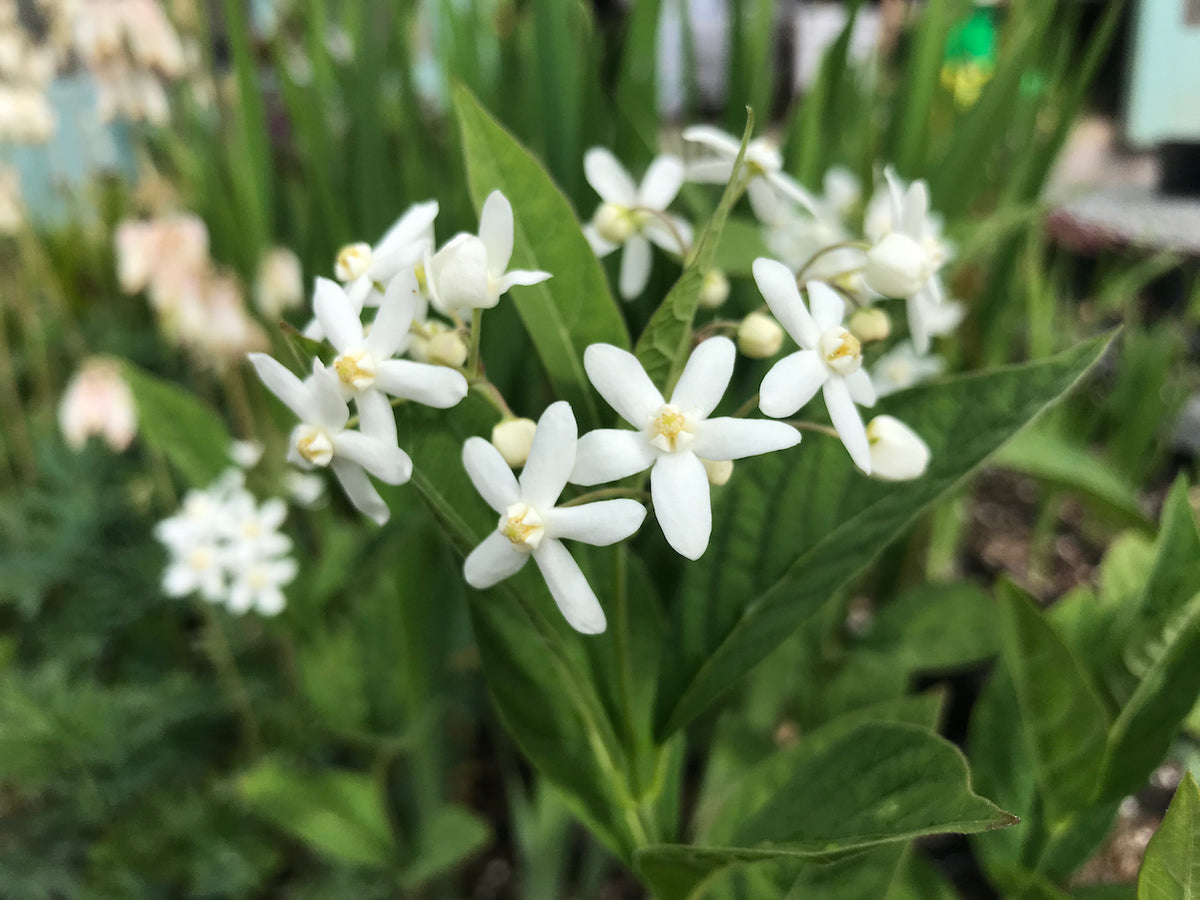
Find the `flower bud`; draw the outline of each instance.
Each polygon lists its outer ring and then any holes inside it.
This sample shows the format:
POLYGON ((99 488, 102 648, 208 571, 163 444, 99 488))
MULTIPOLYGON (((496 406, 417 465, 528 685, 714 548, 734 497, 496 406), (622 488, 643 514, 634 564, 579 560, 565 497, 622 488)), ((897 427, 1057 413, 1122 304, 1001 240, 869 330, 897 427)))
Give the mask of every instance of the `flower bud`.
POLYGON ((468 355, 468 348, 456 331, 447 330, 431 337, 428 342, 426 349, 427 358, 429 363, 455 368, 461 368, 466 362, 468 355))
POLYGON ((480 238, 474 235, 460 234, 448 242, 433 256, 426 273, 428 279, 432 286, 435 305, 446 314, 459 309, 489 308, 495 306, 499 295, 493 295, 489 287, 488 256, 486 246, 480 238))
POLYGON ((229 454, 231 460, 239 467, 243 469, 250 469, 255 467, 261 459, 265 449, 262 444, 253 440, 235 440, 230 447, 229 454))
POLYGON ((761 312, 753 312, 745 317, 737 329, 737 345, 740 352, 747 357, 755 359, 765 359, 774 356, 782 347, 784 332, 778 323, 770 316, 761 312))
POLYGON ((59 425, 65 440, 74 450, 82 449, 90 435, 98 435, 116 452, 124 451, 132 441, 137 431, 137 414, 132 391, 122 377, 118 363, 105 359, 93 359, 87 361, 67 386, 58 410, 59 425))
POLYGON ((719 269, 711 269, 704 275, 699 295, 699 306, 706 309, 714 309, 723 305, 729 296, 730 288, 728 280, 724 273, 719 269))
POLYGON ((492 429, 491 442, 499 451, 510 467, 517 468, 524 465, 529 455, 537 424, 529 418, 510 418, 500 422, 492 429))
POLYGON ((849 331, 862 343, 881 341, 889 337, 891 332, 891 321, 886 311, 875 308, 860 308, 853 313, 848 323, 849 331))
POLYGON ((892 416, 880 415, 871 420, 866 427, 873 476, 882 480, 899 481, 916 479, 923 475, 930 461, 930 451, 927 445, 913 430, 892 416))
POLYGON ((335 263, 335 275, 339 281, 346 283, 356 280, 368 270, 372 261, 372 249, 369 244, 359 242, 346 245, 338 252, 335 263))
POLYGON ((624 244, 632 235, 635 228, 635 221, 629 210, 619 205, 606 202, 599 207, 593 219, 593 225, 598 235, 604 240, 612 244, 624 244))
POLYGON ((922 289, 932 274, 934 267, 925 248, 906 234, 892 231, 866 253, 865 278, 870 287, 886 297, 909 298, 922 289))
POLYGON ((274 247, 261 259, 256 278, 254 296, 257 308, 269 321, 279 318, 285 310, 299 307, 304 301, 304 287, 301 263, 292 251, 283 247, 274 247))
POLYGON ((710 484, 714 486, 720 486, 726 484, 729 480, 733 472, 734 464, 732 460, 710 460, 701 458, 704 467, 710 484))

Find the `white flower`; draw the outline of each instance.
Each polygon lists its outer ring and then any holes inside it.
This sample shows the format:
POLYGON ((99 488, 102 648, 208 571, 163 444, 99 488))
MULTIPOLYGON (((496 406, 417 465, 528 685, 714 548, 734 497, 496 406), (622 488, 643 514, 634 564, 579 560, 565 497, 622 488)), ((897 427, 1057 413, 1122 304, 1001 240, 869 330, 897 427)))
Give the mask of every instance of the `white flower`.
POLYGON ((945 361, 939 356, 922 356, 916 352, 911 341, 902 341, 877 360, 871 371, 871 379, 876 389, 877 396, 883 397, 912 386, 926 379, 941 373, 945 367, 945 361))
POLYGON ((451 239, 433 257, 428 269, 428 279, 433 303, 442 312, 448 314, 460 309, 493 308, 500 297, 515 285, 535 285, 553 276, 549 273, 538 271, 514 270, 506 271, 512 255, 514 240, 514 224, 512 206, 500 191, 493 191, 487 198, 481 212, 478 236, 462 233, 451 239))
POLYGON ((560 400, 546 409, 538 424, 528 461, 518 482, 499 451, 483 438, 471 437, 463 446, 463 464, 480 495, 501 516, 497 528, 466 558, 464 576, 473 587, 483 590, 518 572, 532 555, 558 607, 570 625, 581 633, 594 634, 604 631, 607 620, 594 592, 561 540, 576 540, 597 546, 607 546, 633 535, 645 518, 645 507, 631 499, 606 500, 566 507, 555 506, 576 460, 577 426, 569 404, 560 400))
POLYGON ((652 268, 651 242, 669 252, 684 256, 692 244, 692 229, 686 221, 665 212, 684 182, 684 165, 677 157, 666 155, 658 156, 648 168, 640 186, 636 184, 617 159, 606 148, 594 147, 585 154, 584 167, 587 180, 604 201, 583 231, 597 255, 603 257, 623 245, 618 291, 626 301, 639 296, 644 290, 652 268))
POLYGON ((87 361, 69 382, 58 408, 59 427, 68 445, 77 450, 84 446, 91 435, 100 436, 113 451, 121 452, 129 446, 137 432, 137 413, 132 391, 121 375, 119 364, 111 360, 96 358, 87 361))
POLYGON ((231 557, 244 562, 282 555, 290 551, 292 544, 290 539, 279 530, 287 515, 287 504, 279 498, 269 499, 259 505, 249 492, 242 490, 223 505, 219 530, 231 542, 231 557))
MULTIPOLYGON (((746 190, 754 212, 763 223, 773 223, 779 220, 782 208, 780 198, 800 204, 815 214, 818 205, 812 195, 790 176, 782 172, 783 160, 778 148, 767 137, 749 141, 744 158, 751 179, 746 190)), ((712 126, 698 125, 685 129, 682 135, 685 140, 703 144, 717 154, 715 158, 694 163, 688 167, 687 176, 690 180, 709 183, 726 183, 731 179, 733 166, 740 149, 740 141, 733 136, 712 126)))
POLYGON ((219 602, 225 597, 226 575, 221 551, 215 540, 195 541, 166 567, 161 587, 166 595, 174 598, 187 596, 192 593, 198 593, 208 602, 219 602))
POLYGON ((714 336, 695 348, 667 403, 633 355, 609 344, 593 344, 585 350, 584 365, 589 378, 603 398, 636 430, 600 429, 582 436, 570 481, 588 486, 620 479, 651 467, 651 492, 656 516, 669 544, 683 556, 695 560, 705 552, 712 529, 709 484, 703 460, 731 460, 792 447, 800 441, 799 432, 783 423, 727 417, 710 418, 732 376, 737 351, 728 338, 714 336))
POLYGON ((845 166, 835 165, 826 170, 823 179, 823 195, 820 199, 820 206, 839 217, 843 222, 848 221, 861 204, 862 198, 862 184, 852 170, 845 166))
POLYGON ((753 265, 754 279, 773 314, 802 349, 778 361, 766 375, 760 389, 760 407, 765 414, 778 418, 792 415, 802 407, 821 389, 833 425, 855 464, 867 474, 871 471, 869 449, 862 421, 855 404, 872 406, 877 396, 870 378, 863 368, 860 342, 843 325, 846 304, 830 286, 819 282, 808 282, 806 286, 812 306, 812 313, 806 308, 790 270, 783 263, 760 257, 753 265))
POLYGON ((869 442, 873 476, 879 479, 893 481, 910 480, 920 477, 925 471, 930 460, 930 450, 923 440, 905 424, 888 415, 880 415, 871 420, 866 427, 866 434, 869 442))
POLYGON ((301 421, 291 434, 288 460, 305 467, 330 467, 355 507, 381 525, 389 519, 389 510, 367 476, 368 472, 386 483, 400 485, 411 476, 412 464, 407 454, 396 445, 395 419, 390 415, 368 424, 364 419, 362 431, 345 430, 349 412, 341 391, 338 377, 315 361, 313 374, 303 382, 276 360, 264 354, 250 354, 250 359, 262 381, 301 421))
POLYGON ((260 262, 256 277, 254 296, 257 308, 267 320, 276 320, 287 310, 299 307, 304 302, 304 285, 300 260, 291 250, 284 247, 274 247, 265 254, 260 262))
POLYGON ((411 270, 404 270, 390 281, 374 322, 366 329, 345 290, 329 279, 317 278, 314 305, 317 320, 338 353, 330 368, 335 374, 345 396, 354 398, 365 432, 374 433, 382 420, 394 423, 389 396, 411 400, 437 408, 453 407, 467 395, 468 383, 461 373, 443 366, 392 358, 406 349, 414 313, 419 302, 416 278, 411 270))
POLYGON ((536 431, 536 423, 527 418, 509 418, 501 421, 494 426, 491 437, 491 442, 500 452, 510 467, 515 468, 523 466, 528 458, 536 431))
POLYGON ((264 558, 251 559, 232 568, 227 603, 230 612, 240 615, 252 609, 265 616, 274 616, 283 610, 286 601, 282 589, 296 577, 298 567, 296 561, 290 557, 264 558))

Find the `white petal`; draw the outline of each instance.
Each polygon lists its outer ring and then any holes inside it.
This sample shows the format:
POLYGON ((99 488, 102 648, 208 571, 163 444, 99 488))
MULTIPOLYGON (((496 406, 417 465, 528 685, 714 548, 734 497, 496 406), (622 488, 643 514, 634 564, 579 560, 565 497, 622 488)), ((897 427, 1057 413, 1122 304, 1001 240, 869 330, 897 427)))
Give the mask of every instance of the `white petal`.
POLYGON ((420 301, 419 288, 413 270, 405 270, 393 278, 387 286, 379 310, 364 341, 366 349, 379 361, 392 357, 406 345, 410 328, 420 301))
POLYGON ((890 416, 882 415, 872 420, 867 427, 873 476, 883 480, 898 481, 919 478, 927 469, 930 459, 930 451, 926 443, 904 423, 890 416))
POLYGON ((406 453, 398 447, 355 431, 344 431, 333 438, 335 456, 356 464, 385 482, 393 485, 405 483, 412 474, 412 462, 406 453))
POLYGON ((754 260, 752 269, 756 283, 770 310, 797 344, 806 349, 815 349, 819 340, 820 333, 802 299, 792 271, 783 263, 764 257, 754 260))
POLYGON ((693 243, 693 230, 690 224, 676 216, 668 216, 671 222, 672 227, 667 227, 663 222, 656 218, 649 221, 642 227, 642 234, 652 242, 668 253, 682 257, 687 253, 693 243))
POLYGON ((464 443, 462 459, 464 467, 476 489, 489 506, 501 514, 521 498, 516 478, 498 450, 488 441, 481 437, 471 437, 464 443))
POLYGON ((731 379, 736 357, 736 347, 730 339, 718 336, 705 340, 693 350, 675 387, 670 401, 672 405, 701 419, 707 417, 719 403, 731 379))
POLYGON ((578 429, 570 404, 565 401, 558 401, 549 406, 538 421, 529 454, 520 478, 521 499, 542 511, 555 506, 575 463, 578 429))
POLYGON ((644 175, 638 194, 639 205, 654 210, 665 210, 676 197, 684 181, 684 166, 680 158, 670 155, 661 155, 654 160, 644 175))
POLYGON ((912 343, 917 353, 921 355, 928 353, 931 347, 931 340, 930 333, 925 320, 925 307, 923 290, 909 298, 906 302, 906 315, 912 343))
POLYGON ((887 186, 891 217, 890 230, 901 230, 902 224, 905 189, 893 167, 888 166, 883 170, 887 186))
POLYGON ((325 278, 317 277, 313 306, 316 317, 329 340, 339 352, 356 349, 363 344, 363 328, 358 315, 342 287, 335 282, 325 278))
POLYGON ((844 378, 847 388, 852 399, 857 405, 869 407, 874 406, 877 400, 877 393, 869 375, 865 369, 860 369, 844 378))
POLYGON ((437 408, 450 408, 460 402, 468 393, 468 384, 462 373, 447 367, 404 360, 388 360, 378 366, 375 383, 376 387, 392 396, 412 400, 425 405, 437 408))
POLYGON ((740 150, 740 142, 732 135, 713 126, 705 125, 695 125, 685 129, 682 134, 683 140, 702 144, 711 148, 722 155, 735 158, 740 150))
POLYGON ((610 344, 592 344, 585 349, 584 366, 590 381, 605 400, 623 419, 636 428, 643 428, 664 404, 662 396, 650 380, 642 366, 632 354, 610 344))
POLYGON ((314 370, 312 376, 304 383, 311 396, 309 415, 305 421, 330 431, 338 431, 344 427, 349 417, 348 403, 342 393, 338 376, 323 366, 319 360, 314 360, 314 370))
POLYGON ((592 249, 596 256, 602 258, 612 253, 619 245, 612 243, 601 237, 593 224, 587 223, 582 226, 582 230, 592 249))
POLYGON ((501 191, 495 190, 487 197, 481 211, 479 236, 487 250, 487 261, 488 271, 495 277, 502 275, 507 268, 512 255, 514 238, 514 222, 511 204, 501 191))
POLYGON ((313 413, 313 406, 310 392, 299 378, 273 357, 262 353, 250 353, 248 357, 263 384, 301 420, 307 420, 313 413))
POLYGON ((387 231, 373 250, 375 255, 388 255, 408 244, 415 243, 432 236, 432 227, 440 208, 436 200, 411 205, 405 212, 387 231))
POLYGON ((647 284, 652 268, 652 252, 651 245, 645 237, 639 234, 632 234, 627 241, 621 256, 619 279, 619 293, 624 300, 634 299, 641 295, 647 284))
POLYGON ((553 277, 551 273, 541 271, 519 270, 511 270, 501 277, 499 284, 498 294, 502 295, 508 292, 512 286, 529 286, 541 283, 553 277))
POLYGON ((562 543, 547 537, 533 554, 534 558, 559 609, 572 628, 584 634, 598 634, 606 629, 605 615, 594 592, 576 562, 562 543))
POLYGON ((750 180, 747 186, 747 194, 752 210, 761 223, 767 226, 779 226, 783 223, 785 207, 775 190, 765 178, 757 177, 750 180))
POLYGON ((571 483, 588 486, 619 480, 645 470, 653 464, 658 454, 641 432, 618 429, 597 429, 583 435, 577 443, 575 464, 569 479, 571 483))
POLYGON ((336 458, 330 463, 334 473, 351 503, 361 512, 380 525, 386 524, 390 516, 388 508, 361 467, 349 460, 336 458))
POLYGON ((429 266, 430 280, 435 303, 445 313, 465 308, 489 308, 495 305, 495 298, 490 295, 488 288, 488 257, 487 250, 481 239, 473 235, 460 234, 448 242, 433 256, 429 266))
MULTIPOLYGON (((364 274, 344 287, 345 292, 356 314, 360 314, 366 304, 368 296, 374 293, 374 282, 370 274, 364 274)), ((322 330, 320 340, 325 336, 322 330)))
POLYGON ((469 554, 464 564, 464 578, 471 586, 481 590, 489 588, 519 571, 528 560, 529 554, 516 549, 512 542, 498 531, 494 531, 469 554))
POLYGON ((181 597, 193 592, 197 586, 197 581, 195 571, 192 567, 181 563, 176 563, 168 566, 163 574, 162 588, 166 596, 174 598, 181 597))
POLYGON ((803 350, 782 358, 769 370, 760 387, 760 408, 763 413, 774 418, 783 418, 791 415, 807 404, 829 377, 830 373, 815 351, 803 350))
POLYGON ((549 509, 543 513, 548 537, 556 539, 570 539, 596 546, 608 546, 631 536, 641 525, 646 515, 646 508, 640 503, 631 499, 615 499, 587 503, 579 506, 549 509))
POLYGON ((278 614, 284 609, 286 602, 284 595, 278 588, 269 588, 259 592, 255 606, 257 613, 266 616, 274 616, 278 614))
POLYGON ((626 207, 631 207, 637 204, 637 188, 632 178, 611 152, 604 147, 594 147, 585 152, 584 163, 585 177, 590 185, 603 200, 626 207))
POLYGON ((863 423, 846 385, 842 377, 832 377, 824 384, 824 399, 833 425, 854 463, 867 474, 871 473, 870 453, 863 423))
POLYGON ((840 326, 845 316, 845 302, 835 289, 822 281, 808 281, 805 286, 808 293, 812 317, 816 325, 821 332, 840 326))
POLYGON ((387 444, 394 445, 398 442, 394 410, 388 397, 382 390, 370 389, 358 394, 354 399, 359 416, 359 429, 362 434, 387 444))
POLYGON ((806 208, 813 215, 818 215, 818 204, 813 195, 790 176, 782 172, 774 172, 767 176, 771 184, 784 196, 806 208))
POLYGON ((695 440, 690 449, 700 458, 712 460, 734 460, 790 448, 799 443, 801 438, 799 431, 783 422, 729 417, 721 417, 707 420, 698 424, 695 440))
POLYGON ((711 511, 709 483, 703 462, 692 452, 664 453, 654 465, 651 474, 651 489, 654 511, 667 542, 684 557, 693 560, 698 559, 707 547, 711 532, 711 511))
POLYGON ((703 160, 689 163, 686 169, 686 176, 689 181, 713 184, 727 184, 732 177, 734 157, 703 160))
POLYGON ((929 204, 928 188, 924 180, 917 180, 910 185, 903 200, 900 229, 916 239, 921 239, 924 235, 929 204))

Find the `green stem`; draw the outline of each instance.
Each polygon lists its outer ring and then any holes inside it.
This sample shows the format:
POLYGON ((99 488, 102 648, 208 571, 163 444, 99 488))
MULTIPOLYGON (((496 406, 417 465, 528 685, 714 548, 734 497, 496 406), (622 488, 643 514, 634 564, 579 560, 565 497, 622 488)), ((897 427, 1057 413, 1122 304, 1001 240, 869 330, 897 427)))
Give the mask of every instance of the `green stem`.
POLYGON ((840 438, 838 432, 830 426, 803 420, 789 420, 785 423, 801 431, 811 431, 821 433, 836 438, 840 438))
MULTIPOLYGON (((626 547, 619 543, 615 548, 613 589, 614 593, 614 636, 618 667, 618 681, 624 736, 630 757, 636 757, 635 715, 632 684, 633 680, 629 630, 626 547)), ((640 792, 637 764, 630 764, 629 769, 629 781, 632 792, 636 797, 640 792)))
POLYGON ((220 618, 213 607, 201 599, 198 603, 205 618, 206 637, 204 644, 210 659, 242 723, 243 735, 252 758, 259 756, 262 749, 260 730, 244 683, 240 675, 232 649, 225 634, 220 618))
POLYGON ((844 241, 827 246, 817 251, 801 266, 796 275, 796 280, 798 285, 802 285, 802 277, 807 270, 812 267, 820 257, 831 252, 842 249, 852 249, 869 250, 871 245, 861 241, 844 241))
POLYGON ((736 410, 733 415, 736 418, 744 417, 754 410, 758 404, 761 396, 757 393, 751 397, 736 410))
POLYGON ((467 369, 467 377, 469 383, 477 380, 479 375, 482 321, 483 309, 475 308, 472 313, 471 336, 467 369))
POLYGON ((515 414, 507 403, 498 389, 493 383, 486 379, 479 379, 471 383, 470 387, 475 390, 506 418, 516 418, 515 414))
POLYGON ((689 250, 689 246, 678 229, 675 223, 668 214, 663 211, 644 207, 635 207, 632 212, 644 212, 656 217, 670 234, 680 249, 680 258, 686 257, 689 250))
POLYGON ((649 493, 640 489, 621 487, 610 487, 588 492, 561 504, 559 508, 576 506, 600 500, 616 498, 631 498, 644 501, 650 499, 649 493))

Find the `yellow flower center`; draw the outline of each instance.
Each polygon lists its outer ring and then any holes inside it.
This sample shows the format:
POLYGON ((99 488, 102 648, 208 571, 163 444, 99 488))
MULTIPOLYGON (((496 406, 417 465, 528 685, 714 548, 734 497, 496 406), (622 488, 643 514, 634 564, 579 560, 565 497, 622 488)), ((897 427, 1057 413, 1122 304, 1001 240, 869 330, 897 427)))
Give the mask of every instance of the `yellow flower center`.
POLYGON ((517 503, 508 507, 505 514, 500 520, 499 531, 518 549, 530 553, 539 546, 545 535, 545 527, 542 519, 535 509, 524 503, 517 503))
POLYGON ((668 404, 662 407, 650 423, 650 443, 659 449, 670 452, 686 449, 694 441, 693 427, 689 416, 675 406, 668 404))
POLYGON ((338 252, 335 263, 335 273, 339 280, 343 282, 353 281, 365 273, 372 263, 372 250, 369 244, 359 242, 345 246, 338 252))
POLYGON ((357 390, 362 390, 372 385, 375 378, 375 363, 365 351, 358 352, 343 354, 335 359, 333 366, 341 382, 348 387, 357 390))
POLYGON ((862 363, 861 342, 845 328, 839 326, 826 331, 821 337, 819 343, 819 351, 828 366, 836 373, 843 376, 851 374, 859 369, 862 363))
POLYGON ((333 459, 333 447, 332 440, 324 431, 314 428, 307 428, 296 440, 296 446, 300 455, 310 463, 316 466, 327 466, 333 459))

